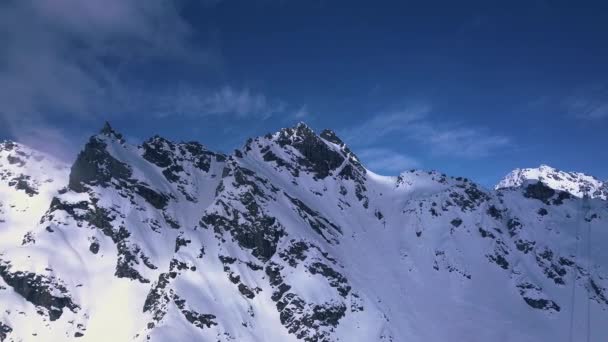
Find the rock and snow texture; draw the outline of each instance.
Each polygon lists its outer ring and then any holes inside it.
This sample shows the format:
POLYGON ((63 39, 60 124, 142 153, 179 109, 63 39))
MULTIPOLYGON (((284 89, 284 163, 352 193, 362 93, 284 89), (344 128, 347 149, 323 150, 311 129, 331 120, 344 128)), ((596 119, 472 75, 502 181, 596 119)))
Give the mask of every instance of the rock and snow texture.
POLYGON ((35 229, 40 219, 49 207, 52 198, 60 188, 66 186, 69 173, 69 166, 43 153, 38 152, 18 143, 10 142, 0 142, 0 248, 10 248, 21 244, 23 238, 35 229))
POLYGON ((487 190, 466 179, 429 171, 410 171, 395 177, 380 176, 367 170, 332 130, 317 134, 303 124, 250 140, 230 156, 210 151, 198 143, 176 143, 157 136, 135 147, 109 126, 90 139, 70 168, 21 145, 5 142, 0 151, 1 192, 0 255, 0 341, 392 341, 549 341, 569 336, 571 317, 573 340, 586 340, 588 318, 592 328, 590 341, 604 341, 608 332, 608 252, 608 204, 601 198, 579 198, 580 193, 525 177, 494 190, 487 190))
POLYGON ((532 168, 516 169, 511 172, 496 185, 495 189, 500 189, 512 187, 518 187, 527 181, 540 181, 554 190, 558 190, 567 192, 577 197, 582 197, 586 195, 593 198, 608 199, 608 182, 602 182, 592 176, 576 172, 567 172, 556 169, 546 165, 542 165, 537 168, 532 168))

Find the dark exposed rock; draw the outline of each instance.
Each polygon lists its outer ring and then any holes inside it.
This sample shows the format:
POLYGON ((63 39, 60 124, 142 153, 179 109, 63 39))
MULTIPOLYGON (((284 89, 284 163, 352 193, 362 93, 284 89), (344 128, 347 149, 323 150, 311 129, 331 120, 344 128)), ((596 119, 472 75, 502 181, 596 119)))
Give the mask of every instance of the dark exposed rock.
POLYGON ((294 177, 298 177, 299 175, 299 169, 293 166, 287 162, 276 155, 273 151, 269 150, 269 146, 267 146, 267 149, 262 149, 263 156, 263 160, 269 162, 275 162, 278 167, 281 167, 286 168, 291 172, 294 177))
POLYGON ((266 265, 265 270, 266 275, 268 275, 269 279, 269 283, 275 290, 272 295, 271 299, 276 302, 280 300, 286 292, 290 290, 291 286, 285 283, 284 282, 281 274, 282 266, 279 265, 273 262, 271 262, 266 265))
POLYGON ((332 149, 307 126, 303 124, 300 124, 295 127, 281 130, 277 139, 277 143, 283 147, 287 145, 292 146, 302 154, 302 158, 298 158, 298 164, 306 170, 314 173, 315 178, 322 179, 326 178, 329 174, 343 163, 344 157, 339 153, 332 149))
POLYGON ((12 179, 8 183, 8 185, 13 187, 18 190, 22 190, 31 197, 38 194, 38 190, 36 184, 33 183, 30 176, 22 174, 12 179))
POLYGON ((238 288, 239 292, 244 296, 250 299, 253 299, 255 296, 255 292, 253 291, 247 286, 242 283, 239 283, 238 288))
POLYGON ((176 238, 175 247, 175 251, 176 253, 179 251, 180 247, 184 247, 191 243, 191 240, 183 238, 184 237, 179 236, 176 238))
POLYGON ((589 216, 584 218, 584 219, 586 222, 590 222, 599 217, 597 213, 592 213, 594 214, 590 215, 589 216))
POLYGON ((589 278, 589 288, 591 296, 591 298, 597 301, 598 303, 608 305, 608 298, 606 294, 606 289, 598 285, 594 279, 593 278, 589 278))
POLYGON ((89 185, 93 186, 98 185, 107 187, 112 178, 123 180, 129 179, 132 173, 129 166, 119 161, 115 158, 107 151, 105 142, 96 137, 92 137, 79 154, 71 169, 69 180, 69 188, 77 192, 84 192, 88 189, 84 186, 89 185))
POLYGON ((101 129, 100 134, 117 140, 121 143, 124 143, 125 141, 122 135, 114 130, 109 123, 107 120, 104 124, 103 128, 101 129))
POLYGON ((7 157, 7 162, 8 160, 9 164, 13 165, 17 164, 17 166, 22 167, 25 165, 25 161, 20 158, 9 154, 7 157))
POLYGON ((162 215, 166 223, 173 229, 179 229, 180 227, 180 226, 173 218, 168 215, 166 211, 164 211, 163 210, 162 215))
POLYGON ((281 323, 285 326, 290 334, 294 334, 297 338, 309 342, 313 342, 330 341, 329 336, 329 332, 325 329, 319 329, 322 327, 327 327, 331 328, 336 327, 340 319, 345 316, 346 308, 345 304, 325 303, 320 305, 310 304, 307 303, 294 293, 287 293, 277 304, 277 309, 279 310, 281 323))
POLYGON ((534 247, 536 243, 535 241, 528 241, 520 239, 519 239, 515 241, 515 246, 516 244, 517 249, 525 253, 526 254, 534 249, 534 247))
POLYGON ((319 212, 315 211, 298 199, 289 195, 284 193, 294 206, 296 211, 302 219, 306 221, 311 228, 318 234, 324 238, 328 243, 338 243, 336 236, 342 233, 342 230, 336 225, 321 215, 319 212))
POLYGON ((169 199, 167 195, 159 193, 141 184, 137 184, 135 187, 137 195, 138 194, 154 207, 157 209, 162 209, 167 206, 169 199))
POLYGON ((223 255, 219 255, 218 257, 222 263, 223 264, 225 265, 230 264, 234 264, 237 260, 237 259, 232 257, 223 255))
POLYGON ((458 218, 457 218, 455 219, 454 219, 450 222, 452 226, 457 227, 458 227, 463 223, 462 219, 458 218))
POLYGON ((178 188, 191 203, 197 200, 183 188, 183 184, 187 184, 188 180, 182 178, 184 170, 182 163, 189 162, 195 167, 205 172, 209 172, 213 158, 219 162, 225 160, 225 156, 208 151, 204 146, 197 142, 181 143, 177 144, 159 136, 155 136, 142 144, 143 154, 143 158, 155 165, 163 169, 162 173, 169 182, 176 183, 180 183, 182 186, 178 188))
POLYGON ((494 239, 496 238, 494 234, 492 232, 482 229, 484 228, 479 227, 478 229, 482 237, 484 238, 488 237, 489 238, 494 239))
POLYGON ((320 137, 328 141, 337 145, 344 146, 345 146, 344 142, 338 137, 334 131, 327 129, 326 129, 321 132, 320 137))
POLYGON ((0 323, 0 342, 4 342, 9 335, 13 330, 11 327, 1 322, 0 323))
POLYGON ((500 210, 498 209, 493 205, 492 205, 488 208, 487 213, 489 215, 498 220, 501 220, 502 218, 502 214, 500 210))
POLYGON ((153 328, 157 323, 161 321, 167 312, 169 303, 173 300, 180 310, 189 321, 202 329, 201 323, 209 323, 212 315, 204 315, 199 317, 200 314, 186 308, 185 300, 176 295, 170 287, 171 281, 177 277, 183 271, 188 270, 193 271, 194 266, 190 267, 184 262, 172 258, 168 272, 161 273, 146 297, 143 308, 143 312, 152 314, 153 321, 148 324, 149 329, 153 328))
POLYGON ((27 232, 24 236, 22 241, 22 245, 35 244, 36 241, 34 237, 33 232, 27 232))
POLYGON ((498 253, 494 253, 496 254, 489 255, 487 256, 489 260, 490 260, 495 263, 502 268, 506 270, 509 269, 509 263, 506 258, 502 255, 498 253))
POLYGON ((534 299, 526 297, 524 297, 525 302, 530 306, 536 309, 549 310, 554 310, 558 312, 562 309, 554 301, 545 299, 534 299))
POLYGON ((228 192, 218 194, 218 199, 216 203, 224 208, 224 213, 208 212, 201 220, 201 227, 212 227, 218 236, 225 232, 229 232, 233 238, 240 246, 251 250, 253 255, 263 261, 269 260, 275 253, 279 239, 286 234, 284 229, 276 218, 267 215, 259 204, 267 201, 271 198, 264 192, 263 187, 268 187, 268 181, 256 176, 251 170, 233 165, 229 160, 229 165, 225 169, 225 178, 232 176, 235 178, 233 183, 236 193, 228 192), (234 207, 244 208, 238 210, 234 207))
POLYGON ((524 191, 524 196, 528 198, 532 198, 537 199, 549 205, 549 199, 555 195, 556 191, 543 183, 539 181, 535 183, 527 185, 524 191))
POLYGON ((117 259, 117 263, 115 275, 120 278, 127 278, 140 281, 147 284, 149 280, 144 278, 133 266, 139 263, 137 256, 139 248, 135 245, 130 244, 128 240, 131 234, 125 227, 121 226, 117 229, 113 226, 112 222, 115 218, 108 209, 97 206, 96 200, 89 202, 84 201, 73 203, 62 202, 59 198, 55 197, 51 202, 50 208, 43 220, 48 219, 52 219, 54 212, 59 210, 67 212, 78 222, 86 222, 100 230, 105 235, 111 238, 116 247, 118 252, 117 259))
POLYGON ((548 212, 545 208, 541 208, 537 211, 538 215, 544 216, 548 214, 548 212))
POLYGON ((288 248, 284 250, 279 252, 279 256, 284 260, 288 262, 291 267, 297 267, 298 263, 302 261, 306 260, 306 253, 309 249, 308 245, 302 241, 297 241, 291 240, 288 248))
POLYGON ((267 260, 271 258, 276 251, 276 245, 281 236, 284 234, 282 229, 278 226, 275 218, 271 217, 263 216, 254 220, 248 225, 239 225, 237 220, 229 220, 218 215, 211 214, 204 217, 203 222, 207 225, 212 226, 216 229, 229 231, 238 243, 243 247, 252 250, 252 254, 262 260, 267 260))
POLYGON ((52 322, 60 318, 64 309, 68 309, 73 312, 77 312, 80 308, 74 303, 67 290, 58 280, 53 277, 27 272, 18 271, 14 272, 10 272, 11 264, 0 260, 0 276, 6 284, 12 287, 14 291, 20 295, 27 301, 40 308, 44 308, 46 313, 52 322))
POLYGON ((554 259, 554 253, 550 249, 546 248, 541 251, 537 252, 535 257, 538 265, 542 269, 544 274, 550 279, 552 279, 556 284, 561 285, 566 284, 563 278, 567 273, 567 269, 563 266, 567 265, 569 260, 561 258, 556 262, 554 259))
POLYGON ((181 311, 185 318, 192 324, 200 329, 209 328, 218 324, 215 322, 216 316, 211 314, 202 314, 190 309, 186 308, 186 301, 178 296, 174 294, 174 301, 177 306, 181 311))
POLYGON ((530 283, 525 282, 517 285, 520 293, 526 303, 532 308, 542 310, 559 312, 561 309, 559 305, 553 301, 542 297, 542 288, 539 287, 530 283))
POLYGON ((553 202, 552 200, 553 205, 559 205, 563 204, 563 201, 567 199, 571 199, 573 196, 566 192, 562 192, 564 191, 560 192, 559 191, 557 198, 553 199, 553 202))
POLYGON ((170 300, 169 296, 167 292, 167 287, 169 284, 171 279, 169 273, 161 273, 157 281, 152 288, 148 294, 144 303, 143 312, 148 312, 152 313, 154 321, 158 322, 163 318, 166 313, 167 305, 170 300))
POLYGON ((473 183, 468 183, 464 184, 460 184, 455 186, 458 190, 459 187, 464 189, 463 194, 459 191, 453 191, 448 195, 454 203, 464 211, 472 211, 483 202, 488 200, 489 196, 485 193, 477 188, 477 185, 473 183))
POLYGON ((97 254, 99 250, 100 246, 98 242, 92 242, 89 247, 89 249, 93 254, 97 254))
POLYGON ((509 233, 510 236, 513 237, 521 230, 522 226, 522 225, 518 219, 516 218, 512 218, 508 220, 507 225, 507 226, 509 233))
POLYGON ((173 161, 171 157, 172 151, 175 147, 173 143, 165 139, 158 136, 156 136, 141 144, 144 151, 143 158, 152 163, 162 168, 168 167, 172 165, 173 161))
POLYGON ((351 287, 348 283, 346 279, 343 275, 327 265, 319 262, 315 262, 309 266, 308 270, 313 274, 320 274, 324 276, 329 282, 330 286, 336 288, 338 292, 342 297, 346 297, 350 291, 351 287))
POLYGON ((5 341, 7 336, 13 331, 13 329, 7 325, 1 322, 0 323, 0 342, 4 342, 5 341))
POLYGON ((149 257, 147 256, 142 252, 139 255, 144 265, 150 269, 154 270, 158 268, 158 267, 151 262, 149 257))

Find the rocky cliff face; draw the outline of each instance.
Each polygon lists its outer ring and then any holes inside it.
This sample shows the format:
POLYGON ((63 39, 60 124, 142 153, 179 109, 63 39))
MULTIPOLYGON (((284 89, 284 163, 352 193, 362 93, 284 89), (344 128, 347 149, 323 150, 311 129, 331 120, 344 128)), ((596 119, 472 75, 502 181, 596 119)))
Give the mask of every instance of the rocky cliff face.
MULTIPOLYGON (((601 196, 581 198, 580 187, 564 188, 531 176, 509 177, 495 190, 487 190, 465 178, 424 171, 406 172, 395 178, 370 173, 332 130, 317 134, 303 124, 250 140, 230 156, 213 152, 198 143, 176 143, 157 136, 136 147, 129 144, 108 125, 89 140, 70 169, 46 157, 39 160, 35 151, 16 153, 27 148, 13 143, 2 144, 0 164, 3 215, 0 266, 0 341, 38 340, 43 341, 87 340, 144 341, 406 341, 487 340, 526 341, 553 340, 568 333, 571 316, 578 328, 591 319, 594 341, 608 334, 602 322, 608 319, 608 253, 603 246, 608 240, 608 206, 601 196), (17 209, 12 204, 37 197, 37 210, 17 209), (40 168, 24 168, 37 162, 40 168)), ((574 330, 576 339, 586 338, 586 329, 574 330)))

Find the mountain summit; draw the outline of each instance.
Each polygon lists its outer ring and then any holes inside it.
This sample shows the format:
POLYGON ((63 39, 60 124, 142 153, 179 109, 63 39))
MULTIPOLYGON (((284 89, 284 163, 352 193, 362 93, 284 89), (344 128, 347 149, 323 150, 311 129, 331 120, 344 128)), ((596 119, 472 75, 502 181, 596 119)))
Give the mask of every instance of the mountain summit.
POLYGON ((468 179, 414 169, 391 178, 371 173, 332 130, 317 133, 303 123, 249 140, 231 155, 218 154, 195 142, 174 142, 156 135, 135 147, 108 125, 86 143, 71 168, 15 143, 0 144, 0 341, 276 341, 336 342, 341 341, 553 341, 571 334, 576 341, 586 338, 586 329, 569 329, 572 318, 576 327, 591 325, 594 341, 606 336, 608 315, 608 208, 601 194, 587 200, 578 197, 602 187, 589 176, 547 168, 515 170, 493 190, 487 190, 468 179))
POLYGON ((495 189, 518 187, 527 181, 532 180, 537 180, 555 190, 565 191, 577 197, 582 197, 586 195, 593 198, 608 199, 608 184, 600 181, 592 176, 577 172, 567 172, 556 169, 546 165, 542 165, 537 168, 516 169, 511 172, 496 185, 495 189))

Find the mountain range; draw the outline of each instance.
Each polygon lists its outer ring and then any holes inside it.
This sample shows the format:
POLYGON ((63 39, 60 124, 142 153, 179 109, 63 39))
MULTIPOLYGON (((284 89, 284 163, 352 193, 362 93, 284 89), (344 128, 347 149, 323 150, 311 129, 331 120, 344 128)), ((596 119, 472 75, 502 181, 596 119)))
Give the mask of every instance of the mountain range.
POLYGON ((450 176, 437 171, 409 170, 397 176, 381 176, 367 169, 348 146, 330 129, 317 134, 303 123, 252 139, 229 155, 215 152, 196 142, 174 142, 156 135, 136 147, 108 124, 85 144, 71 166, 16 142, 0 143, 0 341, 307 341, 425 341, 605 341, 608 334, 608 183, 581 173, 561 171, 547 166, 512 171, 491 190, 466 178, 450 176))

